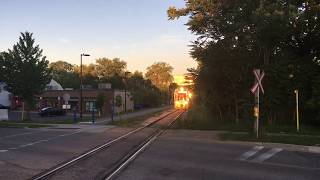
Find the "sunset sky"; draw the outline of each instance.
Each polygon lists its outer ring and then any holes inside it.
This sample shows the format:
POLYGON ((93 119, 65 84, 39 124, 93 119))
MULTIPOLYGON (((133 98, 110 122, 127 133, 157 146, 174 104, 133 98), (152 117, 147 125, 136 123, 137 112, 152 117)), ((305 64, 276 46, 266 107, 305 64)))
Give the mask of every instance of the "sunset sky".
POLYGON ((169 6, 184 7, 184 0, 68 0, 1 0, 0 5, 0 32, 1 36, 0 45, 0 51, 4 51, 11 47, 18 39, 20 32, 28 31, 33 32, 36 41, 44 51, 50 63, 59 60, 63 60, 73 64, 79 64, 80 54, 85 52, 92 55, 84 58, 84 64, 93 63, 98 57, 106 57, 111 58, 118 57, 127 62, 129 71, 139 70, 144 72, 146 67, 157 61, 163 61, 167 62, 174 67, 174 74, 182 74, 186 72, 186 68, 196 66, 196 64, 189 55, 190 43, 195 37, 187 29, 184 25, 188 19, 182 17, 177 21, 169 21, 166 12, 169 6))

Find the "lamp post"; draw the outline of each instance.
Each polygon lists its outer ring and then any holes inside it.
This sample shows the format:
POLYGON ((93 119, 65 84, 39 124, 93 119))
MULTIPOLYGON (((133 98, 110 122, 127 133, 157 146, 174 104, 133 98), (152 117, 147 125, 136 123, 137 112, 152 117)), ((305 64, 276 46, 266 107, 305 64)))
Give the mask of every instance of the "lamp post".
POLYGON ((82 106, 83 108, 82 103, 83 99, 82 95, 83 96, 82 92, 83 86, 82 71, 82 56, 89 56, 91 55, 87 54, 82 53, 80 56, 80 121, 82 121, 82 115, 83 111, 82 108, 83 110, 82 106))
POLYGON ((125 95, 124 106, 124 110, 126 113, 127 109, 127 103, 126 105, 127 99, 126 101, 127 93, 126 94, 127 86, 127 81, 126 80, 127 74, 128 74, 132 73, 128 71, 126 72, 125 73, 125 95))
POLYGON ((299 92, 297 89, 295 90, 294 91, 296 98, 296 124, 297 132, 299 132, 300 128, 299 113, 299 92))
MULTIPOLYGON (((296 114, 295 112, 296 116, 296 129, 298 133, 300 129, 300 125, 299 112, 299 93, 298 89, 294 89, 295 99, 296 103, 295 101, 296 107, 296 114)), ((294 77, 294 75, 292 72, 289 76, 289 77, 292 81, 294 77)))

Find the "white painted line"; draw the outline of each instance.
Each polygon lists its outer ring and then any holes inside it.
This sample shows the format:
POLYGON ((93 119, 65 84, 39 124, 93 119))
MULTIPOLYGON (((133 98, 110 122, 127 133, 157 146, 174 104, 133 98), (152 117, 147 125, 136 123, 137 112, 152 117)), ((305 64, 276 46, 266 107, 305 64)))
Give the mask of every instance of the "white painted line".
POLYGON ((256 154, 256 153, 264 148, 264 146, 254 146, 252 149, 242 154, 239 158, 239 160, 246 160, 252 156, 256 154))
POLYGON ((4 137, 0 137, 0 139, 2 139, 14 137, 25 135, 35 134, 41 132, 39 131, 35 132, 30 132, 17 134, 5 136, 4 137))
POLYGON ((0 150, 0 153, 7 152, 9 150, 0 150))
POLYGON ((7 148, 10 150, 14 150, 18 149, 14 147, 12 148, 7 148))
POLYGON ((264 153, 252 160, 252 162, 258 162, 260 163, 270 158, 279 152, 283 150, 280 148, 272 148, 272 149, 268 151, 265 153, 264 153))

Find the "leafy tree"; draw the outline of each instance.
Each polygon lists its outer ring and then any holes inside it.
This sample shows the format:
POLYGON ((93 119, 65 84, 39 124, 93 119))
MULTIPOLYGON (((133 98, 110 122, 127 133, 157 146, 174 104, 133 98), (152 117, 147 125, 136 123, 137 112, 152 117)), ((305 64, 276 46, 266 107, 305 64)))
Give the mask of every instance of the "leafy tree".
POLYGON ((97 97, 96 106, 99 111, 99 116, 100 116, 102 109, 105 103, 106 99, 105 95, 103 93, 99 93, 97 97))
POLYGON ((317 88, 319 69, 320 45, 320 26, 318 14, 319 10, 319 3, 314 0, 308 1, 288 0, 263 0, 259 1, 241 0, 237 1, 227 0, 186 0, 186 6, 179 9, 171 6, 168 10, 169 19, 176 19, 182 16, 189 16, 188 29, 199 38, 193 42, 191 54, 199 64, 198 68, 190 71, 194 78, 198 102, 204 103, 217 118, 226 120, 240 117, 249 118, 245 115, 252 106, 252 98, 248 95, 248 90, 253 82, 251 70, 255 68, 260 68, 266 71, 264 82, 266 89, 266 95, 262 97, 263 118, 267 119, 271 122, 288 120, 293 119, 294 98, 293 89, 300 89, 302 116, 314 122, 320 122, 319 113, 315 113, 319 107, 313 100, 320 97, 317 88), (229 114, 235 114, 235 117, 228 117, 229 114), (288 78, 291 73, 293 78, 288 78))
MULTIPOLYGON (((46 86, 49 82, 51 78, 50 73, 51 73, 48 67, 49 62, 47 61, 45 56, 42 56, 42 49, 39 48, 39 45, 35 45, 35 41, 30 32, 21 33, 18 41, 13 47, 11 51, 9 48, 8 52, 4 52, 0 63, 2 79, 7 85, 6 89, 12 93, 20 97, 27 103, 28 107, 31 107, 34 103, 34 95, 39 94, 44 90, 46 86), (34 82, 36 83, 29 83, 34 82)), ((30 119, 30 116, 26 117, 30 119)))
POLYGON ((120 107, 122 106, 122 97, 119 95, 118 94, 115 98, 115 106, 119 108, 120 107))
MULTIPOLYGON (((89 64, 87 65, 82 65, 82 71, 83 85, 88 85, 92 87, 93 88, 97 88, 98 86, 99 79, 97 75, 96 66, 95 64, 89 64)), ((75 71, 80 78, 80 66, 75 66, 75 71)), ((77 88, 80 88, 80 84, 79 87, 77 88)))
POLYGON ((127 64, 126 62, 121 60, 118 58, 111 59, 105 58, 100 58, 96 60, 96 68, 97 76, 101 79, 109 79, 117 75, 118 76, 124 76, 125 71, 127 64))
POLYGON ((52 72, 52 78, 56 80, 59 83, 65 88, 69 88, 78 89, 80 86, 80 82, 78 74, 75 71, 75 66, 71 64, 64 61, 56 61, 58 62, 54 62, 50 63, 49 67, 51 68, 52 72))
POLYGON ((67 62, 63 61, 60 60, 60 61, 50 63, 49 67, 54 71, 60 71, 73 72, 74 70, 74 66, 71 64, 67 62))
POLYGON ((132 94, 135 105, 141 105, 145 107, 152 107, 160 105, 162 102, 161 94, 159 89, 155 86, 152 84, 150 80, 144 79, 143 74, 144 73, 136 71, 126 80, 127 82, 127 86, 129 90, 132 94))
POLYGON ((147 71, 145 75, 147 79, 148 79, 157 87, 162 91, 165 92, 167 92, 170 84, 173 80, 172 72, 173 68, 168 63, 162 62, 157 62, 152 65, 148 67, 147 66, 147 71))

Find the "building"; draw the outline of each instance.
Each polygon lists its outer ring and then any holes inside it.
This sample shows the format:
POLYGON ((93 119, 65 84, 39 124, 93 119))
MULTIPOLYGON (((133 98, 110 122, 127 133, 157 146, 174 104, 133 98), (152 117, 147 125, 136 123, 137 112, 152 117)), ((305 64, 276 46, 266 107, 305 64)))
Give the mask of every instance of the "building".
MULTIPOLYGON (((105 116, 111 115, 112 109, 116 113, 124 112, 125 110, 132 111, 134 107, 133 99, 131 93, 127 91, 121 90, 112 90, 110 84, 106 83, 100 84, 98 89, 82 89, 82 113, 90 113, 94 110, 98 110, 96 104, 99 96, 103 96, 105 101, 100 113, 105 116), (117 96, 121 96, 121 106, 118 107, 116 106, 113 107, 114 103, 113 103, 117 96)), ((41 94, 36 96, 37 100, 37 108, 40 109, 46 107, 51 107, 62 108, 66 109, 71 112, 75 110, 79 113, 80 103, 80 90, 67 89, 63 89, 60 84, 53 80, 47 85, 46 91, 41 94)))
POLYGON ((3 82, 0 82, 0 106, 10 107, 11 105, 11 94, 7 91, 4 89, 5 85, 3 82))

